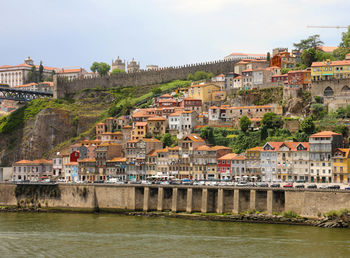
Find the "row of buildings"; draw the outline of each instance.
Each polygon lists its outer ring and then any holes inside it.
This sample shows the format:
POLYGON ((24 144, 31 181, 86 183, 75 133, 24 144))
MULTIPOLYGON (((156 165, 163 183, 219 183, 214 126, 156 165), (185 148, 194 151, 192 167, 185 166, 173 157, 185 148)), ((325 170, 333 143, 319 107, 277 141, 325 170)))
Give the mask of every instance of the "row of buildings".
POLYGON ((232 152, 231 148, 223 146, 210 146, 206 144, 205 140, 195 134, 190 134, 179 141, 177 146, 163 148, 162 142, 154 138, 145 138, 137 140, 128 140, 125 145, 111 142, 93 141, 85 141, 71 146, 69 150, 63 153, 59 153, 51 160, 22 160, 13 164, 12 180, 40 180, 44 178, 53 178, 68 181, 86 181, 107 180, 111 178, 122 180, 165 179, 180 179, 189 178, 195 180, 207 180, 214 179, 244 181, 248 180, 255 181, 259 180, 271 182, 280 180, 285 181, 291 180, 296 181, 333 183, 350 183, 350 148, 344 148, 342 135, 328 131, 323 131, 310 136, 309 142, 267 142, 264 146, 252 148, 239 155, 232 152))

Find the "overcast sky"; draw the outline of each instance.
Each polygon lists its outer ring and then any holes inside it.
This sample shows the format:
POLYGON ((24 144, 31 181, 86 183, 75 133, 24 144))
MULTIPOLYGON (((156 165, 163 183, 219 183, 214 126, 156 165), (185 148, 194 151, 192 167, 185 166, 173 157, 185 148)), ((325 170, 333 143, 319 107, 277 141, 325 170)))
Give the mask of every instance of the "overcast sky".
POLYGON ((221 59, 232 52, 265 53, 275 47, 292 47, 293 43, 314 34, 319 34, 327 46, 339 45, 342 29, 308 29, 306 25, 349 25, 350 0, 146 0, 5 0, 1 2, 0 51, 0 65, 6 64, 13 65, 22 63, 26 56, 31 56, 37 64, 41 59, 45 65, 59 67, 80 67, 89 68, 93 61, 103 61, 109 63, 118 56, 129 60, 134 57, 143 67, 147 64, 157 64, 161 66, 177 65, 221 59))

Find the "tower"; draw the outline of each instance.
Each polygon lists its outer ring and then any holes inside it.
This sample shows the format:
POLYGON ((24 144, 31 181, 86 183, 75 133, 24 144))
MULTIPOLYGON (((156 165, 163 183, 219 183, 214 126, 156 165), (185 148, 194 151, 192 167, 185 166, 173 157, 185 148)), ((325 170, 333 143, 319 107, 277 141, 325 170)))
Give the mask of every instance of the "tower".
POLYGON ((137 63, 134 59, 134 57, 127 65, 127 69, 128 73, 132 73, 140 71, 140 63, 137 63))
POLYGON ((112 59, 112 72, 115 69, 119 69, 123 71, 125 71, 125 62, 122 61, 119 57, 119 55, 116 60, 115 59, 114 63, 112 59))

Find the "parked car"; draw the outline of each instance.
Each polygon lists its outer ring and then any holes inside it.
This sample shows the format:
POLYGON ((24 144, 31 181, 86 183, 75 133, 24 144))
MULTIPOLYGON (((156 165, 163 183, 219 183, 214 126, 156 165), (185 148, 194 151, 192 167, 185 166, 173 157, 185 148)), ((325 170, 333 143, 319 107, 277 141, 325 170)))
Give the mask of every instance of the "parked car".
POLYGON ((177 180, 173 181, 168 182, 172 185, 180 185, 181 184, 180 181, 175 181, 177 180))
POLYGON ((293 183, 288 183, 282 186, 285 188, 293 188, 293 183))
POLYGON ((328 189, 329 186, 327 185, 322 185, 318 188, 321 189, 328 189))
POLYGON ((346 187, 345 186, 344 190, 350 190, 350 186, 346 187))
POLYGON ((305 188, 305 185, 303 184, 299 184, 294 187, 296 188, 305 188))
POLYGON ((270 185, 270 187, 275 188, 279 188, 280 186, 280 184, 278 183, 274 183, 270 185))
POLYGON ((234 182, 230 181, 229 181, 225 183, 227 184, 225 185, 230 186, 234 186, 234 182))
POLYGON ((171 184, 167 181, 163 181, 162 180, 161 185, 168 185, 171 184))
POLYGON ((336 189, 336 190, 340 189, 340 186, 338 185, 332 185, 328 186, 328 189, 336 189))
POLYGON ((249 185, 245 182, 238 182, 236 185, 236 186, 241 187, 246 187, 249 185))
POLYGON ((104 183, 104 180, 95 180, 94 183, 104 183))
POLYGON ((315 184, 310 184, 312 185, 308 185, 307 188, 310 189, 317 189, 317 185, 315 184))
POLYGON ((269 186, 268 183, 260 182, 256 184, 258 185, 256 186, 261 187, 268 187, 269 186))

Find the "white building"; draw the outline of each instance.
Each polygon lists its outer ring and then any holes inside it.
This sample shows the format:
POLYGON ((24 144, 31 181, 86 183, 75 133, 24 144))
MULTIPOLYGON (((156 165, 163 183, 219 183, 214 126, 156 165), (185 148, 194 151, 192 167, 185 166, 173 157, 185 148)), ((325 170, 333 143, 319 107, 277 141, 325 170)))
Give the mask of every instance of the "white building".
POLYGON ((169 115, 169 130, 172 134, 177 136, 178 139, 181 139, 186 136, 192 133, 193 129, 198 123, 197 117, 197 113, 195 111, 191 110, 192 111, 179 111, 172 113, 174 114, 169 115))
POLYGON ((224 60, 229 60, 246 59, 266 59, 267 55, 268 54, 255 54, 239 53, 231 53, 231 54, 225 57, 224 56, 224 60))
MULTIPOLYGON (((28 78, 28 74, 31 70, 33 66, 35 66, 37 71, 39 70, 39 66, 34 64, 33 60, 28 57, 24 62, 23 64, 15 65, 6 65, 0 66, 0 83, 8 84, 11 88, 18 85, 22 85, 26 83, 28 78)), ((57 73, 60 71, 58 68, 48 67, 44 66, 43 74, 44 78, 46 76, 51 76, 53 72, 57 73)))

